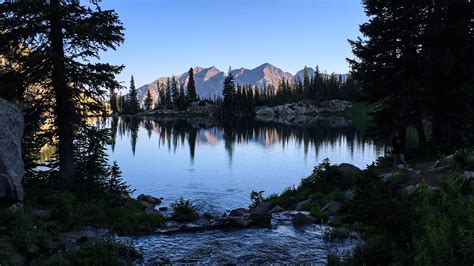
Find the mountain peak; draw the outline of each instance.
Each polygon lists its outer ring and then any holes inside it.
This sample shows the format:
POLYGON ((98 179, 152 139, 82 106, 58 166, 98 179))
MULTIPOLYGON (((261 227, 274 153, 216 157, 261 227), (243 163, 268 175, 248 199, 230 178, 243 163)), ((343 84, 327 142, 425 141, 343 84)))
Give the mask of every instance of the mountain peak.
MULTIPOLYGON (((295 76, 269 63, 264 63, 252 69, 243 68, 243 67, 231 70, 231 72, 234 76, 236 84, 241 85, 259 86, 261 88, 269 85, 277 88, 279 82, 283 79, 288 80, 291 82, 297 80, 299 76, 301 80, 303 75, 303 70, 297 72, 295 76)), ((213 97, 221 94, 224 80, 227 71, 222 71, 214 66, 206 67, 196 66, 194 69, 196 90, 199 96, 203 98, 213 97)), ((167 77, 162 77, 151 83, 138 88, 138 96, 141 103, 144 99, 149 89, 155 102, 159 94, 159 87, 166 87, 167 77)), ((186 87, 188 80, 188 71, 180 75, 174 75, 178 82, 186 87)), ((314 69, 308 66, 308 71, 310 76, 314 75, 314 69)))

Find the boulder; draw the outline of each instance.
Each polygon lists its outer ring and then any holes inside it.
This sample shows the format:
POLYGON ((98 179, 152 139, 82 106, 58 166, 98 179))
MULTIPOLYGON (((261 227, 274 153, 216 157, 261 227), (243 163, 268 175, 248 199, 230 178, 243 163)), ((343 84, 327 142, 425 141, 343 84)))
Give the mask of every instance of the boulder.
POLYGON ((268 213, 270 214, 284 212, 285 210, 285 209, 279 206, 275 206, 275 207, 271 209, 268 213))
POLYGON ((463 175, 464 176, 464 180, 467 182, 472 181, 474 178, 474 172, 470 171, 465 171, 463 175))
POLYGON ((302 213, 296 213, 298 214, 294 215, 291 221, 291 223, 295 226, 301 226, 310 224, 314 224, 316 221, 316 219, 315 218, 308 215, 306 215, 302 213))
POLYGON ((15 203, 23 200, 24 192, 21 183, 24 173, 24 165, 21 154, 21 144, 24 127, 24 119, 20 110, 6 100, 0 98, 0 182, 0 204, 8 206, 15 203))
POLYGON ((152 204, 154 205, 158 205, 162 203, 161 199, 154 197, 150 195, 148 195, 142 194, 138 196, 137 199, 143 202, 147 202, 152 204))
POLYGON ((32 211, 33 215, 41 219, 47 220, 51 219, 52 215, 52 211, 49 209, 37 209, 32 211))
POLYGON ((270 209, 270 203, 268 202, 261 202, 254 208, 250 211, 250 214, 263 215, 267 213, 270 209))
POLYGON ((383 182, 389 182, 393 174, 394 173, 385 173, 381 175, 383 182))
POLYGON ((236 208, 238 209, 234 209, 230 211, 229 216, 233 217, 237 217, 242 216, 245 214, 247 214, 250 212, 246 209, 244 208, 236 208))
POLYGON ((139 201, 144 208, 145 210, 149 210, 154 209, 154 204, 153 204, 149 202, 143 201, 139 201))
POLYGON ((226 219, 224 223, 228 223, 231 227, 244 228, 250 227, 255 222, 251 219, 242 217, 230 217, 226 219))
POLYGON ((308 199, 304 200, 300 202, 297 203, 295 209, 296 211, 300 211, 304 210, 305 206, 309 204, 311 201, 311 199, 308 199))
POLYGON ((338 202, 332 201, 328 203, 323 207, 321 208, 320 212, 328 211, 330 215, 333 215, 338 213, 342 208, 342 204, 338 202))
POLYGON ((271 226, 271 221, 272 215, 267 213, 260 214, 254 213, 253 214, 251 213, 248 217, 249 220, 252 220, 252 225, 258 226, 262 226, 266 227, 271 226))
POLYGON ((346 163, 342 163, 337 166, 337 169, 345 175, 353 175, 359 173, 361 170, 357 167, 351 164, 346 163))
POLYGON ((354 194, 352 189, 349 189, 344 192, 345 196, 346 199, 349 200, 353 200, 354 194))

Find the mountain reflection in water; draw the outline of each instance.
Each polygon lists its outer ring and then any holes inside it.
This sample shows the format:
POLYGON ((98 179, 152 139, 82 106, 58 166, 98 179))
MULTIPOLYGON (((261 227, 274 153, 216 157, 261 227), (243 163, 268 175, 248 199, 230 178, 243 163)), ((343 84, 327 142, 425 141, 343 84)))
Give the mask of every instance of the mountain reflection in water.
POLYGON ((361 133, 353 126, 335 127, 329 123, 312 124, 301 127, 259 122, 251 120, 229 122, 224 125, 211 118, 198 117, 177 119, 173 118, 155 118, 116 117, 104 119, 98 119, 94 122, 100 127, 111 128, 113 139, 108 152, 111 160, 119 162, 124 178, 138 194, 145 193, 160 197, 165 197, 164 205, 168 205, 180 197, 189 198, 205 211, 219 213, 232 208, 249 205, 249 194, 252 190, 265 191, 264 195, 282 192, 285 188, 299 184, 300 179, 310 174, 313 168, 325 158, 329 158, 332 163, 348 162, 362 168, 383 154, 384 148, 373 141, 362 137, 361 133))

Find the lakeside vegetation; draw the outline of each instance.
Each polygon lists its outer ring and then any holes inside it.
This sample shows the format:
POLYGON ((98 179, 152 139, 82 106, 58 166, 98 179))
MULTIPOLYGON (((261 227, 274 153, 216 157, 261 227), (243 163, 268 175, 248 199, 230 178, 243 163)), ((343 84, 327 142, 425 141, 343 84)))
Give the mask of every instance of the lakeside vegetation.
POLYGON ((316 167, 311 175, 301 180, 300 185, 286 190, 279 195, 273 195, 267 198, 272 207, 279 206, 289 210, 294 209, 299 202, 305 202, 304 210, 308 211, 322 223, 327 223, 335 228, 325 235, 328 240, 338 241, 349 237, 352 230, 360 235, 362 241, 353 252, 343 255, 331 255, 328 259, 329 265, 469 265, 473 263, 472 243, 474 243, 474 194, 474 182, 472 178, 465 178, 464 172, 474 170, 474 151, 462 150, 443 160, 440 170, 425 173, 427 180, 411 186, 409 181, 415 177, 409 170, 401 170, 391 173, 386 179, 382 175, 387 169, 384 163, 385 158, 361 171, 344 172, 337 166, 325 161, 316 167), (331 201, 341 203, 341 210, 333 214, 322 208, 331 201))
MULTIPOLYGON (((345 172, 325 161, 297 186, 265 199, 273 207, 279 206, 287 210, 294 209, 303 201, 307 201, 303 208, 319 221, 335 227, 325 238, 345 238, 337 230, 344 228, 358 232, 364 242, 349 255, 329 257, 328 263, 334 265, 385 265, 389 264, 442 265, 472 265, 474 261, 474 201, 473 188, 474 154, 471 148, 474 142, 474 119, 472 2, 466 0, 446 1, 386 1, 364 0, 363 4, 370 21, 360 26, 364 37, 350 42, 356 59, 349 59, 352 71, 347 80, 318 72, 311 78, 305 68, 303 81, 291 82, 283 79, 277 87, 256 87, 236 85, 230 70, 223 85, 222 99, 217 98, 213 101, 220 106, 219 113, 227 124, 242 123, 231 118, 254 116, 256 106, 281 104, 306 100, 317 102, 333 99, 358 100, 340 115, 351 116, 358 128, 369 128, 368 133, 384 138, 394 131, 401 132, 403 142, 410 138, 405 133, 414 130, 419 148, 408 158, 415 166, 420 155, 441 158, 436 170, 424 172, 426 178, 418 182, 412 170, 397 170, 385 176, 390 157, 383 158, 366 170, 345 172), (338 204, 338 211, 331 212, 326 206, 330 202, 338 204), (439 157, 452 152, 452 157, 439 157)), ((96 2, 86 7, 75 1, 50 0, 46 1, 6 1, 0 5, 0 56, 3 62, 0 71, 0 96, 20 106, 25 117, 25 136, 21 147, 25 166, 24 188, 26 196, 24 201, 0 210, 0 264, 71 265, 131 264, 141 254, 131 244, 116 241, 112 235, 152 232, 163 225, 167 219, 157 212, 149 212, 142 202, 131 198, 132 190, 123 180, 118 164, 109 162, 105 146, 114 142, 111 136, 117 134, 117 126, 110 131, 90 126, 86 120, 87 116, 107 113, 104 103, 108 100, 112 113, 135 115, 142 111, 132 76, 129 95, 120 97, 115 93, 122 87, 114 77, 125 67, 100 62, 99 53, 113 49, 124 42, 124 28, 114 10, 102 10, 96 2), (112 237, 75 239, 74 243, 64 244, 65 235, 89 226, 95 229, 105 228, 112 237), (58 150, 46 163, 38 156, 46 144, 58 150)), ((160 90, 160 102, 153 103, 149 92, 146 97, 143 109, 151 112, 155 107, 182 111, 199 100, 190 68, 187 88, 172 78, 160 90)), ((233 141, 264 133, 268 130, 263 124, 258 130, 224 126, 226 150, 231 154, 233 141)), ((173 218, 179 221, 192 221, 197 217, 196 208, 190 201, 182 199, 173 205, 173 218)), ((306 135, 324 134, 312 127, 303 131, 282 128, 282 139, 299 133, 307 144, 314 140, 306 135)), ((197 130, 191 134, 178 130, 177 134, 190 141, 190 156, 194 157, 197 130)), ((132 120, 132 147, 133 151, 137 140, 138 122, 132 120)), ((261 192, 253 195, 254 207, 263 201, 261 192)), ((177 128, 170 127, 166 135, 177 128)))

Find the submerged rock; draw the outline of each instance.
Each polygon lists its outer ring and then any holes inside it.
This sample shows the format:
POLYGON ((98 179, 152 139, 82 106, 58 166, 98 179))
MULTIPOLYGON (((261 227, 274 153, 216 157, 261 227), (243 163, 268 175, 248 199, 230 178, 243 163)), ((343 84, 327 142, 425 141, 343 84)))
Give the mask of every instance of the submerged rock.
POLYGON ((23 134, 24 124, 24 119, 20 110, 6 100, 0 98, 0 165, 0 204, 8 206, 19 201, 23 201, 24 193, 21 183, 24 173, 24 165, 21 154, 21 142, 23 134))

